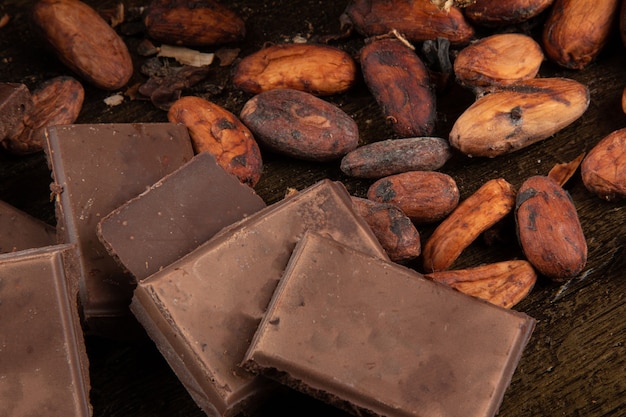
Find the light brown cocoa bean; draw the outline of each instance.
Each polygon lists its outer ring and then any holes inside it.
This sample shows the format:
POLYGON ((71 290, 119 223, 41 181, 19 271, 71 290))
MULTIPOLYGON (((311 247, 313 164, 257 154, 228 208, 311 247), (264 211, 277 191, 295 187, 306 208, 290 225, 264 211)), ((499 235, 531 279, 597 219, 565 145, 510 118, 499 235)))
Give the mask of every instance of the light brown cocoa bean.
POLYGON ((351 0, 344 13, 352 24, 356 31, 367 37, 387 34, 394 30, 398 31, 410 41, 419 42, 441 38, 447 38, 452 44, 460 44, 469 42, 474 35, 474 29, 467 23, 462 12, 456 7, 450 7, 447 11, 441 9, 430 0, 389 0, 385 1, 369 0, 351 0))
POLYGON ((463 11, 468 20, 475 24, 490 27, 521 23, 537 16, 549 7, 553 2, 553 0, 510 0, 506 1, 498 0, 475 0, 474 2, 466 6, 463 11))
POLYGON ((448 269, 465 249, 482 233, 505 217, 514 207, 516 194, 514 187, 503 178, 488 180, 477 190, 458 205, 450 215, 441 222, 425 243, 422 253, 424 271, 429 273, 448 269))
POLYGON ((375 40, 363 47, 360 54, 360 62, 365 83, 379 105, 384 115, 395 133, 402 137, 427 136, 433 131, 436 114, 436 99, 426 67, 414 51, 397 39, 393 38, 375 40))
POLYGON ((581 165, 581 174, 584 185, 591 192, 608 201, 617 201, 626 198, 626 128, 612 132, 601 140, 592 148, 584 159, 581 165))
POLYGON ((568 193, 548 176, 533 176, 524 181, 518 192, 515 211, 518 237, 524 253, 529 262, 542 274, 556 281, 561 281, 574 277, 580 273, 586 264, 587 256, 587 245, 574 203, 568 193))
POLYGON ((221 106, 199 97, 187 96, 175 101, 168 111, 168 120, 173 123, 180 123, 188 127, 195 153, 206 151, 215 156, 219 165, 238 178, 241 182, 253 187, 259 181, 262 171, 262 158, 258 144, 249 129, 233 114, 221 106))
POLYGON ((352 196, 352 203, 355 210, 358 214, 362 216, 370 227, 391 260, 397 262, 403 262, 417 258, 421 252, 421 243, 419 233, 412 221, 401 209, 394 205, 376 202, 368 199, 352 196))
POLYGON ((439 271, 425 274, 426 277, 454 288, 464 293, 484 300, 504 308, 511 308, 527 296, 533 288, 537 279, 537 275, 531 264, 524 260, 512 260, 482 265, 466 269, 439 271))
POLYGON ((532 37, 519 33, 503 33, 485 37, 462 49, 457 56, 454 62, 454 71, 457 81, 466 86, 477 87, 508 85, 524 80, 534 78, 537 74, 544 58, 540 45, 532 37))
POLYGON ((148 7, 144 16, 144 22, 147 33, 152 39, 172 45, 205 46, 224 44, 242 40, 246 32, 245 23, 238 13, 213 0, 153 0, 148 7))
POLYGON ((347 91, 354 84, 357 70, 356 64, 350 55, 341 49, 326 45, 306 44, 280 44, 264 48, 242 59, 237 66, 233 75, 233 85, 247 92, 256 94, 276 88, 288 88, 307 92, 320 96, 330 95, 347 91))
POLYGON ((45 138, 39 133, 40 129, 48 126, 70 124, 75 122, 79 115, 83 105, 85 92, 82 84, 71 76, 58 76, 44 82, 32 92, 32 108, 24 117, 22 126, 10 136, 2 140, 2 146, 12 154, 22 155, 35 153, 44 150, 45 138))
POLYGON ((52 48, 60 60, 82 78, 100 88, 107 90, 112 90, 120 88, 128 82, 133 73, 133 64, 126 45, 113 29, 93 8, 78 0, 40 0, 32 7, 32 19, 36 27, 41 33, 42 37, 52 48))
POLYGON ((391 139, 371 143, 357 148, 345 155, 342 159, 340 167, 345 174, 353 177, 366 178, 379 178, 409 171, 434 171, 442 167, 452 156, 448 140, 436 137, 413 137, 415 138, 391 139))
POLYGON ((607 42, 616 17, 619 12, 620 0, 607 0, 599 2, 595 0, 555 0, 544 26, 542 38, 544 51, 549 59, 564 67, 574 69, 581 69, 585 67, 596 57, 607 42))
POLYGON ((451 145, 468 156, 494 157, 515 151, 550 137, 582 116, 589 106, 590 96, 588 87, 574 80, 563 78, 534 78, 501 88, 480 98, 461 114, 452 127, 449 138, 451 145))
POLYGON ((303 160, 326 161, 338 159, 357 147, 359 138, 358 127, 354 120, 337 106, 309 93, 290 89, 275 89, 258 94, 246 102, 239 116, 261 144, 275 152, 303 160))
POLYGON ((446 174, 434 171, 410 171, 385 177, 378 180, 369 187, 367 194, 367 198, 374 201, 396 205, 416 224, 431 223, 441 220, 451 212, 458 204, 460 195, 457 185, 453 178, 446 174))

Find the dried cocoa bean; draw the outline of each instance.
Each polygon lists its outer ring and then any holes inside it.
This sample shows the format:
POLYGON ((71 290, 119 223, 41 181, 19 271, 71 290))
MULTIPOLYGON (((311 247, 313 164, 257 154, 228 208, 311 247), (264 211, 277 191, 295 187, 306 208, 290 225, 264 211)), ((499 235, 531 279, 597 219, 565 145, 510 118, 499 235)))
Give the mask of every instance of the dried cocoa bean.
POLYGON ((524 260, 512 260, 482 265, 477 267, 464 269, 433 272, 425 275, 426 277, 449 286, 469 295, 479 298, 504 308, 511 308, 527 296, 533 288, 537 279, 537 275, 531 264, 524 260))
POLYGON ((419 232, 408 216, 400 209, 394 205, 376 202, 365 198, 353 197, 351 201, 356 212, 363 217, 370 227, 391 260, 397 262, 403 262, 417 258, 420 254, 421 250, 421 245, 419 232))
POLYGON ((144 23, 148 34, 152 39, 169 44, 193 46, 208 46, 229 43, 242 40, 246 33, 245 23, 238 13, 213 0, 153 0, 146 11, 144 18, 144 23))
POLYGON ((262 171, 262 159, 259 147, 251 132, 235 115, 222 107, 199 97, 187 96, 175 101, 168 112, 168 120, 173 123, 182 123, 188 128, 195 153, 206 151, 215 156, 219 165, 238 178, 241 182, 253 187, 259 181, 262 171))
POLYGON ((389 0, 385 1, 369 0, 352 0, 345 10, 344 14, 351 23, 356 31, 367 37, 387 34, 394 30, 398 31, 410 41, 417 42, 439 38, 447 38, 452 44, 460 44, 469 42, 474 35, 474 30, 466 21, 461 11, 456 7, 451 7, 446 11, 441 9, 430 0, 389 0))
POLYGON ((256 94, 276 88, 285 88, 303 91, 322 96, 345 92, 354 84, 356 76, 356 64, 350 55, 340 49, 325 45, 303 44, 282 44, 267 47, 242 59, 236 68, 233 77, 233 82, 235 86, 247 92, 256 94))
POLYGON ((611 133, 598 142, 589 152, 581 164, 581 174, 584 185, 591 192, 608 201, 617 201, 626 198, 626 129, 621 129, 611 133))
POLYGON ((464 112, 460 116, 452 127, 449 139, 452 146, 468 156, 494 157, 515 151, 545 139, 577 120, 588 109, 590 97, 588 87, 574 80, 563 78, 536 78, 513 84, 481 97, 464 112))
POLYGON ((485 37, 471 44, 460 51, 454 63, 454 70, 457 81, 466 86, 481 87, 496 85, 509 85, 519 81, 534 78, 537 74, 544 58, 540 45, 529 36, 516 33, 506 33, 485 37))
POLYGON ((366 178, 378 178, 410 171, 434 171, 441 168, 452 156, 448 140, 436 137, 414 137, 416 138, 390 139, 361 146, 350 152, 343 157, 340 167, 345 174, 353 177, 366 178))
POLYGON ((85 94, 82 84, 71 76, 60 76, 45 81, 32 92, 32 108, 24 117, 22 126, 11 136, 2 141, 2 146, 13 154, 22 155, 35 153, 44 150, 45 140, 38 130, 47 126, 70 124, 76 121, 82 109, 85 94))
POLYGON ((503 178, 488 180, 475 192, 459 204, 450 215, 441 222, 425 243, 422 253, 424 270, 428 273, 448 269, 463 251, 467 247, 482 233, 501 220, 512 210, 515 203, 515 188, 503 178))
POLYGON ((460 194, 455 181, 449 175, 433 171, 410 171, 404 173, 392 175, 379 179, 370 186, 367 193, 367 198, 373 201, 392 204, 398 207, 414 222, 418 224, 435 222, 440 220, 450 213, 458 204, 460 194))
POLYGON ((402 137, 427 136, 433 131, 436 114, 436 101, 427 69, 415 52, 399 40, 392 38, 373 40, 361 50, 360 59, 363 76, 368 88, 381 108, 384 115, 391 124, 393 131, 402 137))
POLYGON ((8 137, 13 137, 22 129, 25 116, 31 111, 33 104, 32 96, 30 91, 26 85, 21 83, 6 83, 2 82, 0 85, 0 141, 8 137))
POLYGON ((32 7, 32 20, 41 33, 43 38, 52 48, 63 63, 87 81, 102 89, 111 90, 120 88, 128 82, 133 73, 133 64, 127 48, 124 42, 113 29, 96 11, 86 4, 78 0, 40 0, 32 7))
POLYGON ((305 160, 326 161, 338 159, 357 147, 359 138, 358 127, 353 119, 338 107, 309 93, 290 89, 275 89, 258 94, 246 102, 239 116, 261 144, 278 153, 305 160))
POLYGON ((598 54, 607 42, 619 10, 620 0, 608 0, 600 2, 593 0, 555 0, 544 26, 542 39, 545 53, 549 59, 564 67, 574 69, 581 69, 587 66, 598 54))
POLYGON ((548 176, 533 176, 524 181, 517 194, 515 213, 516 217, 518 238, 524 253, 529 262, 542 274, 556 281, 562 281, 575 276, 581 272, 586 263, 587 257, 587 245, 574 203, 568 193, 548 176))
POLYGON ((465 15, 470 22, 484 26, 500 26, 520 23, 536 17, 550 6, 554 0, 511 0, 507 1, 497 0, 476 0, 471 4, 467 5, 464 10, 465 15))

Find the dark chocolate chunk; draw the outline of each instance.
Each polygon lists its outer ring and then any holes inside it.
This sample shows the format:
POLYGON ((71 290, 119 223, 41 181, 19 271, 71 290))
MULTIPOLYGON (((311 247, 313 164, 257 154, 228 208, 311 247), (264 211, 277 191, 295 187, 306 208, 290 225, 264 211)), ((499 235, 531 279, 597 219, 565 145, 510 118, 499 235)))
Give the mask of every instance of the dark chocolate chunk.
POLYGON ((167 123, 137 123, 133 124, 79 124, 49 127, 43 130, 47 144, 46 151, 53 178, 52 191, 56 194, 57 228, 60 241, 75 244, 75 249, 68 262, 68 270, 78 277, 80 296, 86 328, 91 332, 116 336, 132 329, 132 316, 128 308, 136 281, 109 254, 97 237, 97 225, 100 219, 127 201, 141 193, 166 175, 177 169, 194 156, 187 130, 184 126, 167 123), (131 329, 123 328, 127 323, 131 329))
POLYGON ((65 278, 62 260, 70 245, 56 245, 42 248, 31 249, 0 255, 0 415, 13 417, 56 416, 89 417, 91 413, 90 397, 89 366, 76 302, 77 294, 76 285, 65 278))
POLYGON ((223 230, 191 253, 148 278, 139 282, 130 307, 198 405, 210 416, 231 416, 245 408, 250 411, 266 391, 277 385, 262 378, 256 378, 238 366, 258 325, 295 245, 307 229, 315 230, 377 257, 388 259, 383 249, 363 219, 354 213, 349 195, 343 185, 325 180, 296 193, 223 230))
POLYGON ((14 134, 22 126, 25 115, 30 111, 33 106, 32 96, 26 85, 18 83, 0 83, 0 141, 14 134))
POLYGON ((149 276, 190 252, 210 238, 223 228, 265 207, 263 200, 256 194, 252 188, 244 184, 217 164, 214 156, 207 152, 202 152, 176 171, 159 181, 142 194, 127 202, 102 219, 98 225, 98 234, 100 239, 114 256, 139 280, 149 276))
POLYGON ((261 372, 295 388, 359 415, 410 416, 486 417, 495 415, 536 321, 524 314, 492 305, 426 279, 414 270, 373 257, 314 233, 307 233, 297 246, 242 363, 247 369, 261 372))
POLYGON ((48 246, 56 243, 56 229, 52 226, 30 215, 3 201, 0 201, 0 253, 12 252, 21 250, 48 246))

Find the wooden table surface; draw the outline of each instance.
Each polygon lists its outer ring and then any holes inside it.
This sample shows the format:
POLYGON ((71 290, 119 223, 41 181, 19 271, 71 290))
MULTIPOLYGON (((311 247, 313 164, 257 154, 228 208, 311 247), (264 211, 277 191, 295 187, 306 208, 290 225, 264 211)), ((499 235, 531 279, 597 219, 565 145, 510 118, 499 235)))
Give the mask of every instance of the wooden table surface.
MULTIPOLYGON (((588 192, 577 174, 565 185, 576 205, 589 248, 588 263, 580 275, 560 285, 540 276, 532 293, 514 308, 537 319, 537 326, 505 396, 499 415, 503 417, 540 416, 596 417, 626 415, 626 202, 606 202, 588 192)), ((609 43, 594 63, 579 71, 561 69, 546 61, 542 66, 539 76, 564 76, 585 83, 590 89, 592 104, 581 118, 549 139, 510 155, 491 159, 470 158, 457 154, 440 170, 456 179, 463 199, 489 179, 502 177, 518 187, 529 176, 547 173, 554 164, 569 161, 586 151, 607 134, 626 125, 626 116, 621 109, 621 94, 626 82, 626 51, 615 30, 609 43)), ((203 416, 150 341, 129 342, 86 337, 91 364, 92 400, 95 417, 203 416)), ((232 47, 241 48, 240 57, 261 48, 266 42, 280 43, 300 37, 309 38, 339 33, 339 17, 347 1, 301 0, 277 0, 271 1, 237 0, 229 3, 246 19, 247 36, 245 41, 232 47)), ((72 73, 47 51, 28 23, 28 10, 33 1, 4 0, 0 5, 0 16, 7 13, 11 20, 0 31, 0 81, 23 82, 31 88, 54 76, 72 73)), ((55 223, 53 206, 49 198, 50 174, 43 153, 18 157, 0 152, 0 198, 51 224, 55 223)), ((352 194, 362 197, 372 181, 351 179, 341 173, 338 162, 320 163, 298 161, 263 151, 265 170, 256 190, 267 203, 278 201, 289 187, 300 189, 324 178, 342 180, 352 194)), ((166 113, 144 100, 127 100, 119 106, 109 107, 102 101, 111 94, 85 85, 86 99, 77 123, 166 121, 166 113)), ((364 84, 360 83, 347 93, 326 98, 340 107, 357 121, 363 143, 394 137, 364 84)), ((213 92, 211 99, 237 114, 249 96, 233 88, 229 81, 230 69, 215 66, 207 78, 188 94, 213 92)), ((474 97, 469 91, 455 85, 438 96, 435 135, 446 138, 453 122, 474 97)), ((301 395, 288 392, 262 410, 261 415, 344 415, 338 411, 301 395)), ((512 235, 510 243, 490 248, 479 239, 462 254, 455 268, 523 256, 512 235)), ((144 35, 140 32, 124 37, 134 57, 137 70, 130 84, 146 81, 138 69, 145 58, 133 54, 144 35)), ((356 56, 364 41, 359 35, 333 43, 356 56)), ((523 25, 514 29, 535 34, 542 23, 539 18, 534 25, 523 25)), ((433 231, 433 226, 418 227, 424 239, 433 231)), ((115 5, 112 1, 90 1, 99 8, 115 5)), ((146 5, 148 1, 129 1, 130 6, 146 5)))

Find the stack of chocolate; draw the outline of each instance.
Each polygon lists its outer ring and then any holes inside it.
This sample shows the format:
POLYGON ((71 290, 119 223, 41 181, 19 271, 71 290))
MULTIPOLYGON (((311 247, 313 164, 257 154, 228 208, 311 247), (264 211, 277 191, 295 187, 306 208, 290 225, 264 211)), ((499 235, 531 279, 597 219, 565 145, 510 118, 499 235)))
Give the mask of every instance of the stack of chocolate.
MULTIPOLYGON (((130 337, 146 331, 198 405, 210 416, 231 416, 250 410, 286 385, 359 415, 414 416, 494 416, 535 324, 527 315, 492 305, 428 280, 409 268, 391 262, 364 219, 354 213, 349 193, 340 183, 324 180, 268 206, 252 189, 221 168, 210 153, 194 154, 185 127, 167 123, 69 125, 44 128, 57 216, 56 239, 32 240, 29 249, 17 240, 1 245, 12 250, 0 258, 0 318, 0 338, 0 389, 11 416, 43 415, 90 416, 88 366, 82 331, 113 337, 130 337)), ((38 238, 51 235, 48 226, 41 228, 38 238)), ((4 229, 21 228, 16 219, 4 229)))

